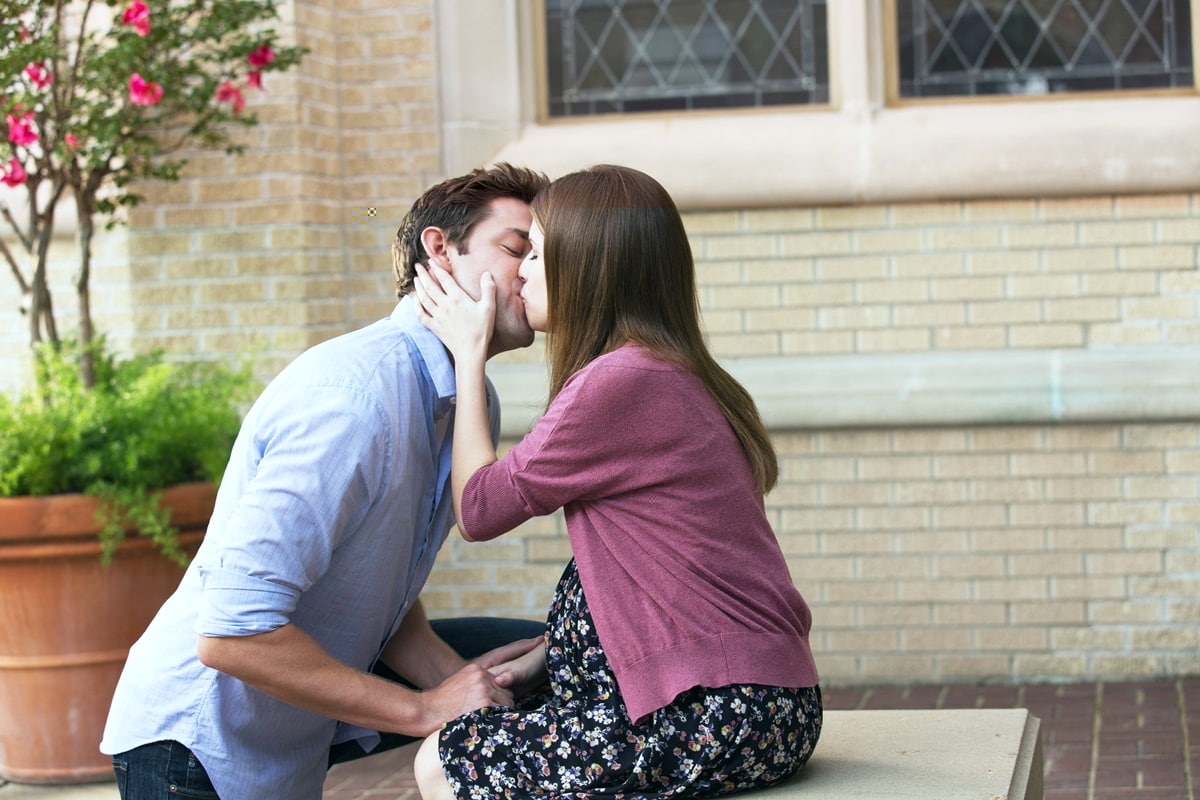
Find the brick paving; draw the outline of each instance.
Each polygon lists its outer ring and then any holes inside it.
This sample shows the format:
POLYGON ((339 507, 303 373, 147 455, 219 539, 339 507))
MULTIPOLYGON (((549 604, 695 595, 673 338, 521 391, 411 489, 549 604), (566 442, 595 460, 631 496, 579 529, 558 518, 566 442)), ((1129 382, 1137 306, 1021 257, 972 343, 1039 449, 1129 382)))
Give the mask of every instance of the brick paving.
MULTIPOLYGON (((1145 681, 1026 685, 1022 686, 984 685, 825 688, 825 709, 897 709, 1026 708, 1041 720, 1045 773, 1045 800, 1200 800, 1200 676, 1145 681)), ((413 746, 333 767, 325 786, 324 800, 418 800, 413 782, 411 764, 414 750, 413 746)), ((820 744, 813 758, 820 758, 820 744)))

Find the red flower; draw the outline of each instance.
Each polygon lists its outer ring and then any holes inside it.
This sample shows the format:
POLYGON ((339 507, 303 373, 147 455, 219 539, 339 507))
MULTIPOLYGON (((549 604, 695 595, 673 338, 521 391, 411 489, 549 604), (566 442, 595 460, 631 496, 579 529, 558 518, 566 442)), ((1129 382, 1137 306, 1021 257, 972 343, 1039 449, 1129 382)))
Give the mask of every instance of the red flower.
POLYGON ((264 44, 257 47, 247 55, 247 59, 250 65, 256 67, 260 68, 269 64, 275 60, 275 54, 269 45, 264 44))
POLYGON ((251 86, 261 91, 263 90, 262 81, 262 72, 257 70, 252 70, 247 73, 247 83, 251 86))
POLYGON ((245 104, 245 99, 241 91, 230 81, 225 81, 218 89, 216 95, 216 101, 223 103, 230 103, 235 114, 240 113, 245 104))
POLYGON ((50 84, 53 77, 43 62, 30 63, 24 70, 24 73, 38 90, 43 89, 50 84))
POLYGON ((10 187, 16 187, 22 185, 27 180, 27 174, 16 158, 11 158, 7 166, 0 175, 0 181, 10 187))
POLYGON ((160 102, 164 92, 163 87, 157 83, 145 81, 140 74, 134 72, 129 81, 129 92, 130 102, 135 105, 151 106, 160 102))
POLYGON ((126 25, 130 25, 134 27, 136 33, 140 36, 144 37, 148 35, 150 31, 150 18, 149 9, 145 2, 141 0, 134 0, 125 10, 122 16, 121 22, 126 25))
POLYGON ((10 142, 19 146, 28 147, 37 141, 38 137, 34 128, 33 111, 27 111, 18 117, 13 114, 7 115, 6 120, 8 127, 8 138, 10 142))
POLYGON ((69 151, 73 151, 78 149, 80 145, 78 138, 72 133, 67 133, 64 137, 64 142, 69 151))

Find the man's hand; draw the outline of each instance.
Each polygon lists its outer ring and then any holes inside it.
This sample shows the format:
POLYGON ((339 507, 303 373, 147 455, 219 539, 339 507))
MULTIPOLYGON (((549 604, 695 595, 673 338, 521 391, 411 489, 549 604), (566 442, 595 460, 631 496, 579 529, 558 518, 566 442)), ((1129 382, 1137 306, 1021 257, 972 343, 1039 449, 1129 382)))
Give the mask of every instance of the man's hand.
POLYGON ((426 730, 421 735, 433 732, 443 724, 463 714, 493 706, 512 707, 514 703, 513 695, 510 690, 499 685, 498 681, 488 670, 472 662, 433 689, 420 693, 426 712, 426 730))

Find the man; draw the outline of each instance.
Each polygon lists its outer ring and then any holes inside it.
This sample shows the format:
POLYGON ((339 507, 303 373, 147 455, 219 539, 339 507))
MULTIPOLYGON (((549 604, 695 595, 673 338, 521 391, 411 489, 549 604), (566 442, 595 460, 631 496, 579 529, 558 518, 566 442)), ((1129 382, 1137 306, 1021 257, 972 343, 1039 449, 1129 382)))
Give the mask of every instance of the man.
MULTIPOLYGON (((418 596, 453 519, 449 478, 455 387, 453 366, 442 343, 416 320, 411 278, 416 261, 442 266, 475 297, 484 271, 497 279, 497 311, 490 355, 532 343, 515 273, 528 249, 529 201, 547 183, 544 175, 503 164, 440 183, 426 191, 409 210, 392 249, 399 302, 390 317, 312 348, 276 376, 249 411, 232 452, 205 540, 179 586, 132 649, 111 706, 101 751, 111 754, 123 800, 160 800, 169 796, 319 799, 328 764, 378 751, 382 731, 387 747, 425 736, 461 713, 492 705, 510 705, 525 688, 494 677, 486 668, 513 660, 539 641, 544 625, 524 620, 427 621, 418 596)), ((499 401, 489 386, 489 412, 493 438, 498 436, 499 401)))

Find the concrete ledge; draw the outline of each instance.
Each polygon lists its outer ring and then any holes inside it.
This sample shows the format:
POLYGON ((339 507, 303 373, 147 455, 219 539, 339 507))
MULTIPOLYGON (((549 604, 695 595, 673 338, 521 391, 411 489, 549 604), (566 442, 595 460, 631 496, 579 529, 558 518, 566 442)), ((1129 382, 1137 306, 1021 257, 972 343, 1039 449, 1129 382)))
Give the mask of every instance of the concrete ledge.
POLYGON ((959 710, 879 711, 826 711, 822 735, 810 762, 796 777, 776 787, 739 794, 738 798, 821 800, 1043 800, 1044 774, 1039 720, 1025 710, 963 709, 959 710))
MULTIPOLYGON (((763 357, 725 360, 722 364, 751 391, 770 430, 955 425, 1139 422, 1200 419, 1200 348, 1126 348, 1112 351, 1082 350, 967 351, 876 355, 763 357)), ((547 370, 544 364, 501 364, 488 368, 503 403, 503 434, 517 438, 530 430, 547 397, 547 370)))

